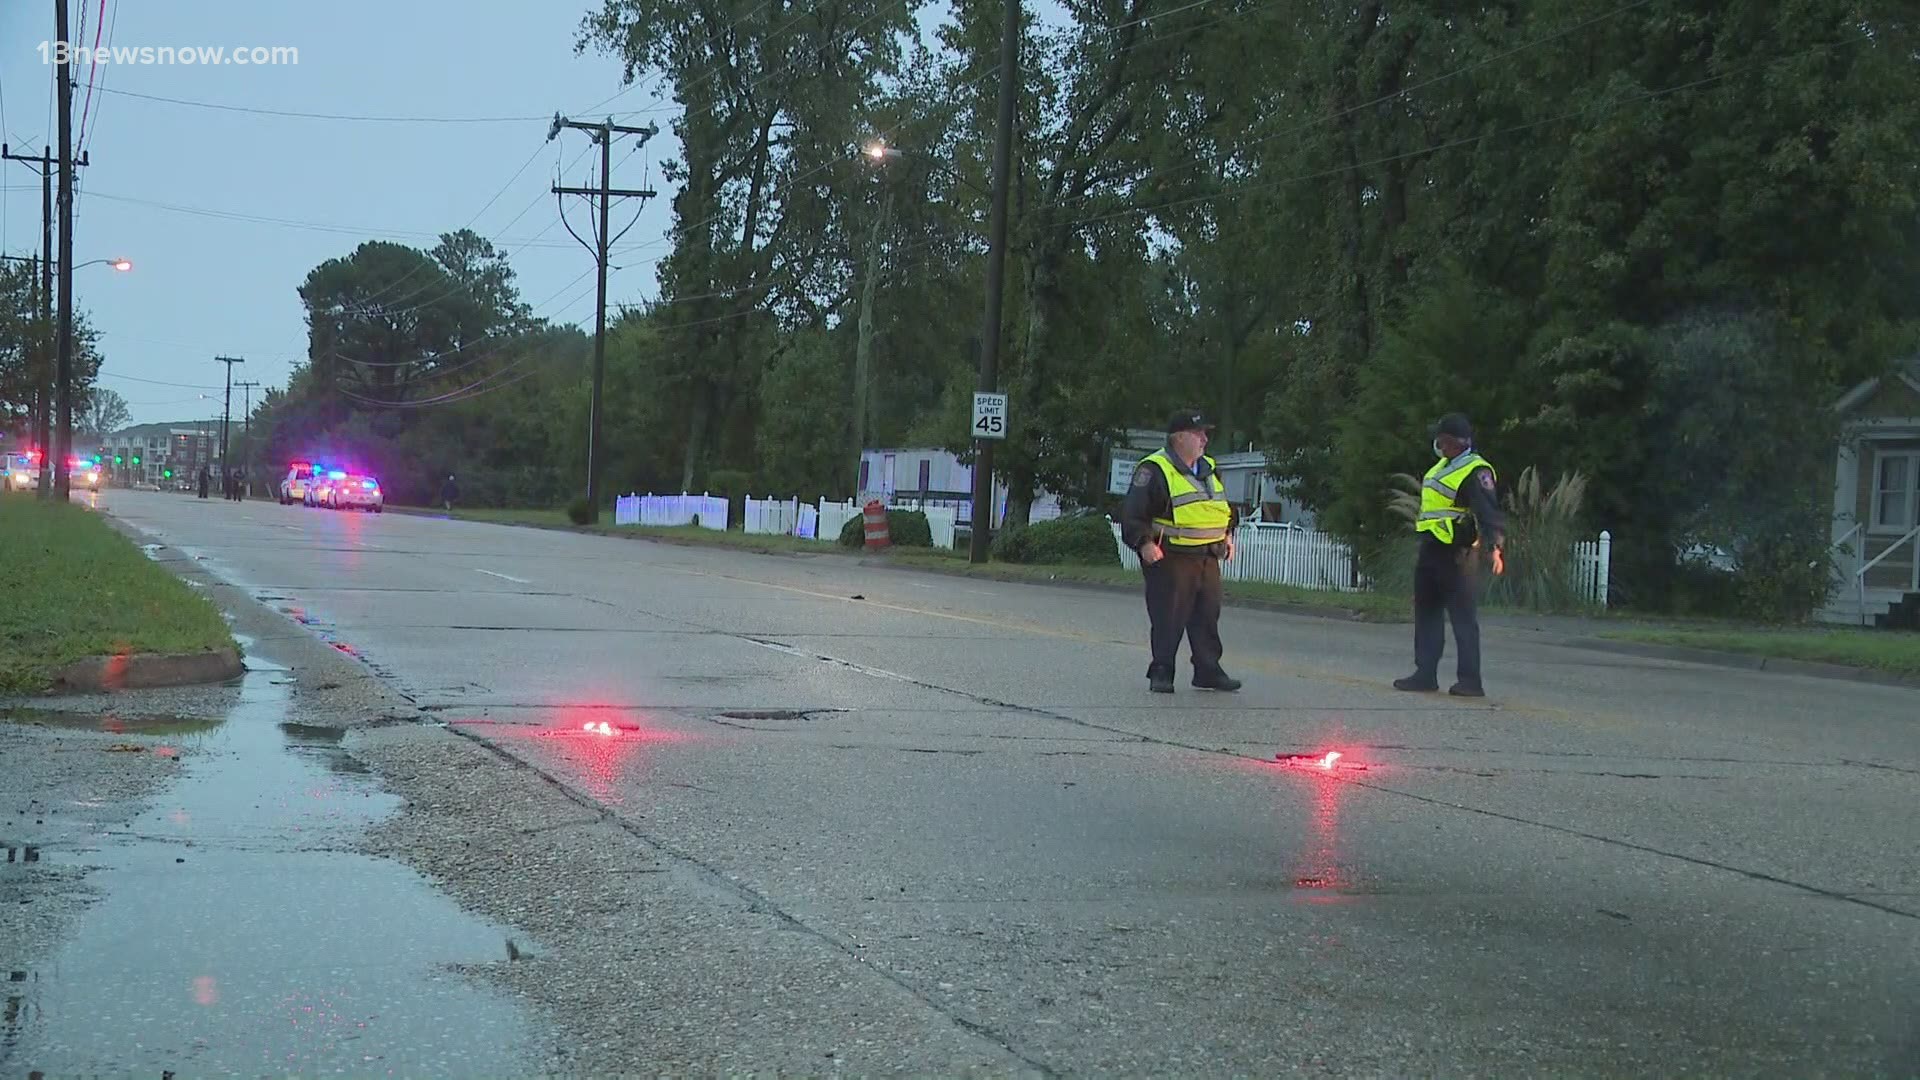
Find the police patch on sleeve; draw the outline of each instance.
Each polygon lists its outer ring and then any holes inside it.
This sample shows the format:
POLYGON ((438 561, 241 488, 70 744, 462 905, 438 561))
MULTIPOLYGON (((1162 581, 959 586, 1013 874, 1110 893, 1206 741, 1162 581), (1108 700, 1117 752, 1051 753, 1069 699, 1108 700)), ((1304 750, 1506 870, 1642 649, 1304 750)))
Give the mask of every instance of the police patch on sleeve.
POLYGON ((1143 465, 1136 470, 1132 480, 1132 486, 1137 488, 1147 486, 1151 481, 1154 467, 1143 465))

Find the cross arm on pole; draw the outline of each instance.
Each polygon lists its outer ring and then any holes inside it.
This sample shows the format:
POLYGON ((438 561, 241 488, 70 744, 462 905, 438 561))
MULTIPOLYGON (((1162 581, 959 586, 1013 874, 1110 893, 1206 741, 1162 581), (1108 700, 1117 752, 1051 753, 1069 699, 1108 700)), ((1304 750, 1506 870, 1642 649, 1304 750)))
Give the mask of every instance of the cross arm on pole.
POLYGON ((657 192, 651 190, 609 189, 604 191, 600 188, 568 187, 554 185, 551 190, 557 194, 565 194, 599 196, 603 194, 614 197, 636 197, 649 198, 657 196, 657 192))

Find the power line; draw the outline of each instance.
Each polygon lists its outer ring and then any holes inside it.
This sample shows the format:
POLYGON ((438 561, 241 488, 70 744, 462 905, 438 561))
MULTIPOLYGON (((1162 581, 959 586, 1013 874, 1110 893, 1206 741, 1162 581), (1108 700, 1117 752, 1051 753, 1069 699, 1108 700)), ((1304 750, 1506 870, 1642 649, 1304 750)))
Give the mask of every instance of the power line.
POLYGON ((288 118, 350 122, 418 124, 472 124, 541 123, 549 118, 540 116, 442 116, 345 114, 277 109, 237 105, 174 97, 117 89, 102 88, 101 92, 151 101, 210 110, 288 118))

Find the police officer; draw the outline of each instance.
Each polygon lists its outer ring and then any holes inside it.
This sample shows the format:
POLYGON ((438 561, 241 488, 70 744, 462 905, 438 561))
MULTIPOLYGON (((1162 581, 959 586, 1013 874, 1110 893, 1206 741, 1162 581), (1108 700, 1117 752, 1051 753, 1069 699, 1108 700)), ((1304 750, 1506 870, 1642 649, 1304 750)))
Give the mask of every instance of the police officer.
POLYGON ((1195 688, 1235 692, 1242 685, 1219 666, 1223 648, 1218 632, 1222 593, 1220 563, 1233 556, 1237 514, 1227 498, 1214 461, 1204 454, 1211 426, 1200 412, 1189 409, 1175 413, 1169 421, 1167 445, 1147 456, 1136 469, 1121 508, 1122 543, 1139 553, 1151 626, 1151 660, 1147 673, 1153 693, 1172 693, 1176 657, 1183 634, 1190 644, 1195 688))
POLYGON ((1497 478, 1493 466, 1475 451, 1471 426, 1466 416, 1451 412, 1435 426, 1433 448, 1439 459, 1424 475, 1415 529, 1420 541, 1414 574, 1414 674, 1393 682, 1396 689, 1408 691, 1438 690, 1437 670, 1445 648, 1444 621, 1451 619, 1458 653, 1455 682, 1449 693, 1466 697, 1484 697, 1476 600, 1477 568, 1475 557, 1478 538, 1489 539, 1497 566, 1504 541, 1504 522, 1495 497, 1497 478))

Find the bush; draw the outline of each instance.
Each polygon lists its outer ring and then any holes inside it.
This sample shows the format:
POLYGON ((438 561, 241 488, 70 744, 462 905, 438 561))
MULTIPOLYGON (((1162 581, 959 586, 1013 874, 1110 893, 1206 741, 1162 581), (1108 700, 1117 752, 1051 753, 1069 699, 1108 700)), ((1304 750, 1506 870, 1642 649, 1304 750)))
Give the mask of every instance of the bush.
POLYGON ((1008 562, 1053 565, 1116 566, 1120 564, 1117 545, 1114 540, 1110 523, 1103 515, 1087 513, 1000 530, 992 541, 992 554, 995 559, 1008 562))
POLYGON ((1568 612, 1597 606, 1578 586, 1575 545, 1583 540, 1581 519, 1588 479, 1578 471, 1562 477, 1550 492, 1544 492, 1535 467, 1527 467, 1507 496, 1506 516, 1505 573, 1488 581, 1488 596, 1493 602, 1541 612, 1568 612))
POLYGON ((583 526, 589 523, 592 515, 592 507, 586 497, 580 496, 572 500, 567 506, 567 515, 574 524, 583 526))
MULTIPOLYGON (((889 536, 895 546, 932 548, 932 537, 930 525, 924 513, 919 511, 889 509, 887 515, 889 536)), ((838 540, 839 545, 851 548, 862 548, 865 542, 865 519, 863 513, 850 519, 843 525, 838 540)))

